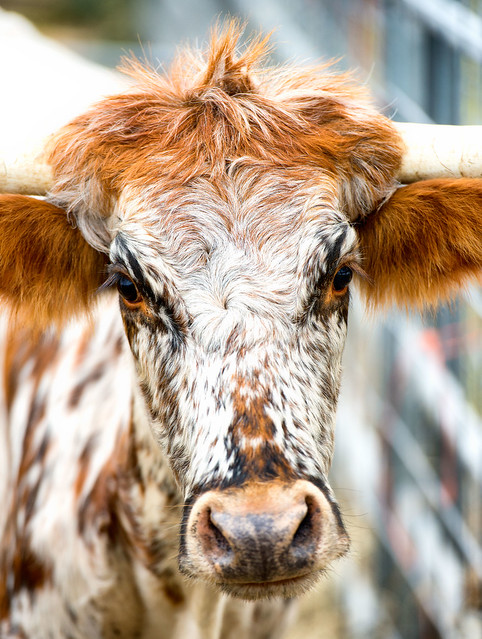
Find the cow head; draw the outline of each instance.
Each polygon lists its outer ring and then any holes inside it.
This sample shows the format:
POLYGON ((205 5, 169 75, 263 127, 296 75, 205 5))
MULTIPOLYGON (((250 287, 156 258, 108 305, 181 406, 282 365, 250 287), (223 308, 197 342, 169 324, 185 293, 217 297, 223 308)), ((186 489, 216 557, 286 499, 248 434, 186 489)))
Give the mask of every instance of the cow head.
POLYGON ((48 202, 4 195, 0 201, 0 291, 19 312, 45 322, 59 320, 87 304, 102 280, 118 289, 123 320, 154 437, 167 459, 185 499, 179 559, 183 573, 207 580, 231 594, 247 598, 297 594, 310 585, 335 558, 345 553, 349 542, 327 477, 333 452, 335 415, 352 277, 360 283, 374 302, 425 303, 444 296, 480 267, 480 180, 443 181, 397 189, 396 176, 402 157, 402 143, 391 123, 373 110, 363 92, 348 80, 317 71, 260 70, 257 66, 264 44, 258 40, 238 56, 235 51, 238 35, 233 27, 214 39, 207 54, 181 56, 168 77, 135 65, 136 86, 103 102, 65 128, 56 139, 49 158, 55 177, 48 202))
POLYGON ((327 478, 333 450, 334 423, 348 306, 348 286, 352 271, 359 268, 355 233, 330 197, 329 187, 316 172, 273 168, 269 170, 233 161, 218 180, 201 176, 174 190, 160 188, 151 208, 131 196, 118 200, 121 222, 110 247, 111 281, 117 283, 125 328, 136 362, 139 381, 150 413, 152 429, 188 501, 180 558, 184 572, 203 575, 238 593, 258 592, 253 582, 284 581, 322 569, 328 561, 346 549, 347 540, 327 478), (253 543, 260 549, 253 555, 253 543))

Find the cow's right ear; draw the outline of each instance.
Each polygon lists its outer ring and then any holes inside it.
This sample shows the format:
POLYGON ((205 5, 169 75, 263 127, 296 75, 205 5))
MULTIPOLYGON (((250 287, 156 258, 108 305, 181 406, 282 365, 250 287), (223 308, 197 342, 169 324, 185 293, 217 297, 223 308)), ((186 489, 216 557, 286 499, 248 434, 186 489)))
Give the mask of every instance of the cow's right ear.
POLYGON ((105 278, 106 257, 91 247, 82 236, 79 230, 70 224, 65 211, 48 202, 20 195, 0 195, 0 295, 7 304, 8 309, 22 321, 36 328, 42 328, 50 324, 60 325, 71 316, 88 308, 95 292, 105 278))

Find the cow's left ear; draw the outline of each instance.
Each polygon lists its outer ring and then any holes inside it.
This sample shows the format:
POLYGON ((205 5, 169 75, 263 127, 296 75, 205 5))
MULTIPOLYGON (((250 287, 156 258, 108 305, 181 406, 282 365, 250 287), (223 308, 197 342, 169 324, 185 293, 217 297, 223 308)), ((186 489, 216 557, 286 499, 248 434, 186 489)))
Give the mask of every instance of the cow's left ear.
POLYGON ((439 179, 419 182, 400 188, 376 211, 357 224, 364 269, 370 278, 360 284, 371 306, 376 307, 394 303, 407 307, 423 308, 451 298, 457 291, 471 280, 480 277, 482 266, 482 179, 439 179))
POLYGON ((73 315, 88 308, 95 292, 105 278, 106 257, 92 248, 77 229, 70 224, 65 211, 48 202, 20 195, 0 195, 0 297, 7 303, 6 308, 10 310, 24 322, 35 328, 41 329, 52 323, 58 325, 73 315))

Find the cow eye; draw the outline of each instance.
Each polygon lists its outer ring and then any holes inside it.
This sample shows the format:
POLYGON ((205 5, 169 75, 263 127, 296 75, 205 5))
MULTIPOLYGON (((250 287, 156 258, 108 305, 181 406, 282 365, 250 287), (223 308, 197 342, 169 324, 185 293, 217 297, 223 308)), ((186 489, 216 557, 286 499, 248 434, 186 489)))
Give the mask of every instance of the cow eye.
POLYGON ((121 275, 117 281, 117 288, 119 293, 125 302, 129 305, 134 305, 139 303, 142 301, 142 297, 139 292, 136 286, 127 276, 121 275))
POLYGON ((333 282, 333 287, 334 291, 339 293, 344 291, 348 286, 351 281, 353 273, 351 268, 347 266, 342 266, 337 272, 334 277, 333 282))

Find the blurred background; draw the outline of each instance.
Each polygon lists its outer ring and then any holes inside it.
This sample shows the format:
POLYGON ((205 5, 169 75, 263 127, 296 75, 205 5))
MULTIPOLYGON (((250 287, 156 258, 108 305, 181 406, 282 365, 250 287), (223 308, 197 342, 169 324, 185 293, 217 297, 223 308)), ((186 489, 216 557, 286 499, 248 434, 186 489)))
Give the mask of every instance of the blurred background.
MULTIPOLYGON (((332 484, 343 508, 353 543, 351 557, 338 563, 318 591, 303 600, 303 613, 289 639, 482 639, 482 291, 474 288, 459 302, 430 315, 409 317, 393 312, 380 320, 367 317, 360 303, 355 299, 351 312, 332 484)), ((250 29, 275 30, 275 62, 337 58, 336 67, 355 69, 360 80, 369 84, 381 109, 393 119, 452 124, 482 124, 482 0, 197 0, 0 0, 0 7, 24 14, 44 33, 97 62, 114 67, 130 50, 167 65, 178 45, 186 41, 204 42, 214 21, 228 15, 241 16, 250 29)))

